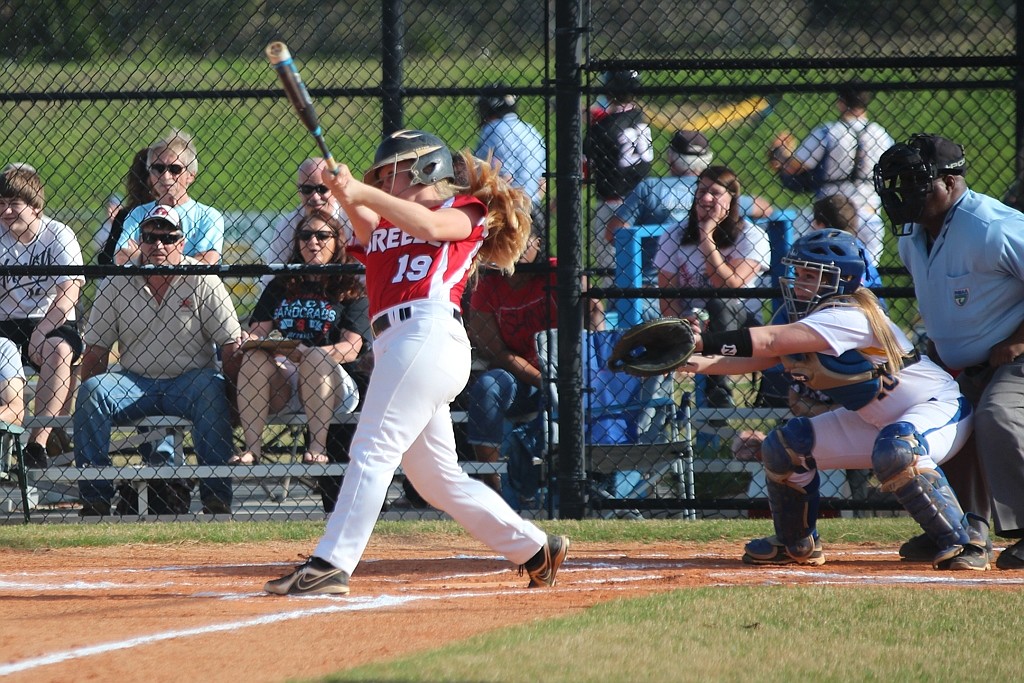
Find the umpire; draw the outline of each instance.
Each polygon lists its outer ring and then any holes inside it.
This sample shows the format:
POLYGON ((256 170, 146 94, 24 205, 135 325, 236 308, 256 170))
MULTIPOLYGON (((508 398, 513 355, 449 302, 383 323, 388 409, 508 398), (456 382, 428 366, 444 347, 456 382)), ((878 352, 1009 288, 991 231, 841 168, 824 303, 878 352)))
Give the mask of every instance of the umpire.
MULTIPOLYGON (((918 134, 888 149, 875 167, 874 184, 899 242, 899 254, 913 278, 919 309, 928 333, 930 357, 954 371, 963 393, 976 408, 974 438, 944 468, 965 509, 976 510, 981 516, 994 518, 997 535, 1018 540, 1001 553, 995 565, 1000 569, 1024 569, 1024 257, 1024 214, 991 197, 969 190, 965 178, 967 164, 962 146, 938 135, 918 134)), ((917 560, 928 553, 927 540, 916 536, 899 551, 907 559, 917 560)))

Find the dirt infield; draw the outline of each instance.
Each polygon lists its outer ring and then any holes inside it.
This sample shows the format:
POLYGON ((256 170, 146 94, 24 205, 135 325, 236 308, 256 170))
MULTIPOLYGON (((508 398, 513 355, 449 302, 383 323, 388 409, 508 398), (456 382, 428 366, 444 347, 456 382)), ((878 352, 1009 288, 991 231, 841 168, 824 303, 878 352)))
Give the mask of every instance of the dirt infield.
POLYGON ((900 562, 893 547, 827 545, 828 564, 814 568, 747 567, 738 561, 737 544, 658 544, 630 546, 575 543, 554 589, 528 591, 513 567, 474 542, 457 540, 434 546, 396 547, 393 542, 373 540, 353 581, 349 598, 283 598, 262 594, 262 583, 287 571, 312 544, 126 546, 0 552, 0 678, 11 681, 208 681, 256 683, 322 675, 353 666, 426 649, 512 624, 570 614, 611 599, 698 586, 776 584, 782 583, 905 584, 933 587, 983 586, 1018 591, 1024 582, 1024 572, 946 573, 900 562))

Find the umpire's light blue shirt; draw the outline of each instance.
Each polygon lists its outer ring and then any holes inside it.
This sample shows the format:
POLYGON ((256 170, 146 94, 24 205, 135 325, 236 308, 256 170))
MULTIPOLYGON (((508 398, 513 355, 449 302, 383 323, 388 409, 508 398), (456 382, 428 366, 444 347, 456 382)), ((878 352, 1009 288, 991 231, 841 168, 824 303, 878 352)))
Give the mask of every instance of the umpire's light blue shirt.
POLYGON ((523 121, 514 113, 508 113, 500 118, 486 122, 481 128, 480 139, 474 154, 477 158, 486 159, 488 152, 493 152, 493 159, 500 162, 502 174, 512 177, 511 184, 522 189, 535 204, 539 203, 541 181, 545 172, 546 156, 546 146, 543 138, 534 126, 523 121))
POLYGON ((951 368, 960 369, 986 362, 993 346, 1009 337, 1024 319, 1024 215, 993 198, 968 190, 958 203, 950 209, 940 232, 929 253, 924 229, 915 224, 912 235, 899 239, 899 254, 912 275, 919 309, 928 333, 944 363, 951 368))

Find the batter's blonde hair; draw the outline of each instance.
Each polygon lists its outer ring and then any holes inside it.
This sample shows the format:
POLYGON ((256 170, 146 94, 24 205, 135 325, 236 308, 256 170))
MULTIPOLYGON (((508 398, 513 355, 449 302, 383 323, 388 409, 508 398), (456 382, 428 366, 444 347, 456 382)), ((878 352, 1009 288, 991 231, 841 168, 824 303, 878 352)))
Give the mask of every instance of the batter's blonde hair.
POLYGON ((506 274, 513 274, 518 259, 526 249, 532 230, 531 201, 522 190, 511 186, 492 165, 490 155, 484 160, 474 157, 469 150, 464 150, 454 160, 456 181, 443 180, 434 185, 442 199, 458 194, 469 194, 479 199, 487 206, 488 212, 485 222, 487 234, 472 267, 473 272, 481 261, 486 263, 506 274))
POLYGON ((872 291, 865 287, 860 287, 854 293, 830 297, 815 308, 824 308, 836 306, 855 306, 861 309, 866 316, 873 334, 879 340, 887 360, 885 365, 887 374, 894 375, 901 371, 905 365, 904 360, 908 358, 898 341, 890 326, 889 321, 878 299, 872 291))

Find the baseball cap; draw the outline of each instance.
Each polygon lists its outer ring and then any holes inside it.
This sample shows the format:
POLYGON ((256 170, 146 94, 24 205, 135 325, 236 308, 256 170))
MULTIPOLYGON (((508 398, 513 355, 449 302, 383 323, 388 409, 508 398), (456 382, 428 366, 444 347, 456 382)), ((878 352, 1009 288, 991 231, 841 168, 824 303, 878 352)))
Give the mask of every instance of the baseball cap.
POLYGON ((924 163, 933 166, 937 175, 965 175, 967 167, 963 146, 941 136, 934 134, 919 133, 912 136, 907 144, 918 151, 924 163))
POLYGON ((699 156, 709 152, 709 143, 706 137, 700 132, 691 130, 679 130, 673 136, 670 142, 670 148, 679 154, 690 156, 699 156))
POLYGON ((169 225, 163 226, 172 229, 180 228, 181 221, 180 217, 175 208, 167 205, 156 205, 149 211, 141 222, 140 227, 150 222, 161 221, 169 225))

